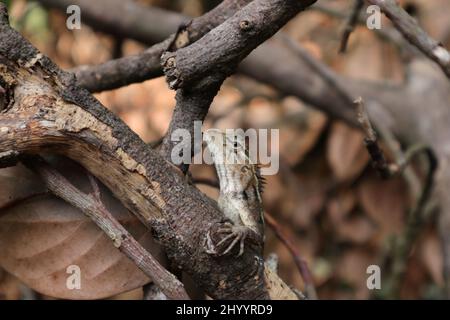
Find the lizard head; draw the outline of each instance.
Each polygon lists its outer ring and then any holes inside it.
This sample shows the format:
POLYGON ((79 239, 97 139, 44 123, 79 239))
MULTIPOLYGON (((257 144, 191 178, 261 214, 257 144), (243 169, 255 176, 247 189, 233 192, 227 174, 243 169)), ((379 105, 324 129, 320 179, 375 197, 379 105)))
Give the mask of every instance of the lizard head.
POLYGON ((218 129, 209 129, 203 134, 203 138, 208 147, 213 162, 217 165, 240 165, 251 164, 245 144, 245 136, 239 131, 231 131, 225 132, 218 129))
POLYGON ((230 191, 241 191, 248 187, 249 183, 257 186, 259 191, 262 191, 263 180, 259 173, 259 166, 250 159, 246 145, 245 134, 240 130, 230 130, 226 132, 216 129, 209 129, 203 134, 203 138, 210 152, 210 155, 215 165, 218 177, 222 185, 221 190, 225 191, 225 189, 233 188, 235 189, 230 191), (231 184, 227 183, 230 178, 235 182, 231 184))

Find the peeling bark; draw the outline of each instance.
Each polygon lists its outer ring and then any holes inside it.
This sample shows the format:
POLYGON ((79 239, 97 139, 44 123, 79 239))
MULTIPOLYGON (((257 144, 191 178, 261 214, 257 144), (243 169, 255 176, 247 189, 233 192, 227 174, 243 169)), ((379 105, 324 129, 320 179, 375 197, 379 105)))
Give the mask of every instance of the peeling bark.
POLYGON ((8 88, 8 92, 13 98, 0 115, 0 147, 7 159, 24 154, 36 154, 46 152, 64 155, 78 162, 106 185, 125 206, 154 231, 155 238, 163 245, 168 255, 179 267, 185 271, 212 297, 223 299, 262 299, 292 296, 292 292, 276 275, 264 274, 264 263, 255 251, 249 250, 241 257, 229 257, 213 258, 205 252, 203 245, 206 233, 212 227, 221 223, 223 216, 213 201, 187 182, 177 169, 148 146, 119 119, 105 108, 85 90, 77 87, 73 76, 60 70, 54 63, 40 53, 8 25, 5 6, 0 3, 0 76, 8 88), (278 288, 275 293, 270 288, 278 288))

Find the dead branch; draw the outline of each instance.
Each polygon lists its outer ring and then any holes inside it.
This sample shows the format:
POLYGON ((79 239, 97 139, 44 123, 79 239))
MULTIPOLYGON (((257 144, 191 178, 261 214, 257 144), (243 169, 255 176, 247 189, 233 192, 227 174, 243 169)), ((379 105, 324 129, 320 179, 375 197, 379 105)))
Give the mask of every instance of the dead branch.
MULTIPOLYGON (((450 160, 450 152, 448 147, 448 124, 450 120, 450 112, 448 107, 449 91, 448 80, 430 62, 414 57, 408 65, 408 77, 404 83, 397 84, 367 81, 340 76, 331 71, 342 86, 346 88, 351 93, 353 97, 362 96, 373 119, 377 124, 381 123, 401 141, 406 144, 413 142, 427 145, 431 147, 439 160, 440 165, 444 168, 450 160)), ((287 95, 292 95, 338 119, 342 120, 351 125, 357 126, 353 105, 341 96, 334 87, 296 53, 278 40, 264 42, 251 55, 242 62, 238 70, 242 73, 272 86, 287 95)), ((445 256, 445 269, 448 291, 450 297, 450 235, 448 231, 450 227, 450 199, 446 193, 450 188, 450 175, 447 170, 438 170, 436 174, 436 192, 439 204, 442 209, 439 225, 443 241, 445 256)), ((326 65, 322 67, 329 69, 326 65)))
POLYGON ((366 0, 371 4, 379 6, 386 16, 391 20, 394 25, 411 44, 415 46, 429 58, 440 66, 443 72, 450 78, 450 52, 446 49, 440 43, 433 39, 424 31, 413 17, 412 17, 393 0, 366 0))
POLYGON ((317 300, 317 293, 314 285, 314 281, 311 273, 307 263, 302 257, 296 247, 293 243, 291 239, 286 236, 281 227, 276 221, 269 213, 265 212, 265 219, 267 223, 274 232, 279 239, 286 247, 292 256, 299 272, 304 282, 305 286, 305 290, 307 298, 313 300, 317 300))
POLYGON ((202 244, 208 231, 222 221, 222 214, 214 203, 197 189, 188 184, 175 168, 142 141, 124 123, 105 108, 86 91, 77 87, 74 77, 60 70, 52 61, 40 53, 18 33, 9 27, 5 5, 0 4, 0 75, 6 86, 6 90, 14 96, 0 117, 0 148, 11 161, 23 154, 33 154, 48 152, 64 155, 80 163, 107 186, 121 202, 145 224, 151 227, 157 240, 163 245, 169 257, 191 276, 202 289, 214 298, 257 299, 267 298, 296 299, 295 295, 276 275, 265 269, 262 259, 257 258, 256 252, 249 250, 238 259, 234 257, 214 258, 207 254, 202 244))
POLYGON ((184 300, 189 299, 182 283, 172 274, 165 269, 150 253, 146 251, 118 221, 114 217, 106 208, 101 199, 100 191, 97 183, 94 178, 90 175, 89 176, 93 190, 93 194, 85 194, 70 183, 65 177, 39 157, 33 157, 23 161, 26 166, 39 175, 52 193, 79 209, 89 217, 113 242, 114 246, 122 252, 140 268, 161 290, 169 299, 184 300))
MULTIPOLYGON (((381 39, 385 41, 388 41, 397 47, 402 51, 410 49, 404 45, 404 41, 401 35, 393 28, 385 26, 381 29, 374 29, 375 34, 381 39)), ((324 5, 321 1, 312 6, 311 9, 324 14, 331 17, 341 20, 345 20, 349 18, 349 17, 344 11, 340 11, 333 8, 328 5, 324 5)), ((366 26, 366 20, 363 15, 359 14, 356 18, 357 19, 356 24, 362 25, 366 26)))
POLYGON ((147 6, 132 1, 114 0, 101 1, 79 0, 38 0, 41 4, 49 8, 54 8, 65 12, 70 5, 77 5, 81 8, 83 23, 93 24, 97 30, 113 35, 119 38, 132 38, 149 45, 165 40, 167 36, 176 31, 181 24, 189 22, 189 18, 169 11, 157 8, 153 8, 149 11, 147 6), (105 8, 109 9, 105 15, 105 8))
POLYGON ((354 5, 351 10, 350 14, 345 22, 345 27, 342 35, 341 40, 339 51, 339 53, 343 53, 346 52, 347 47, 349 39, 351 34, 354 30, 359 20, 359 17, 364 5, 364 1, 362 0, 354 0, 354 5))
POLYGON ((366 146, 371 157, 373 166, 380 174, 384 178, 389 178, 402 173, 406 180, 415 185, 420 179, 413 170, 407 170, 414 157, 422 154, 426 155, 428 163, 428 169, 425 182, 420 188, 420 193, 414 193, 415 186, 410 186, 415 203, 409 213, 405 229, 395 240, 391 254, 392 260, 392 269, 387 282, 388 288, 384 290, 385 298, 394 299, 399 297, 402 282, 406 271, 408 259, 414 244, 427 219, 425 208, 431 196, 434 180, 434 175, 437 168, 437 160, 433 152, 429 147, 423 146, 413 146, 404 153, 395 146, 399 144, 391 140, 395 139, 388 133, 383 133, 385 129, 380 129, 388 147, 390 148, 396 159, 396 163, 388 164, 383 151, 378 143, 376 134, 372 126, 368 115, 365 109, 363 100, 360 98, 355 101, 358 119, 366 136, 365 139, 366 146))
MULTIPOLYGON (((168 50, 162 57, 162 63, 167 82, 170 88, 177 90, 176 98, 177 102, 169 128, 161 147, 161 152, 166 160, 170 161, 175 142, 171 140, 174 130, 185 129, 194 137, 194 121, 204 121, 214 97, 217 93, 224 80, 234 72, 240 62, 255 48, 274 34, 288 21, 297 14, 312 4, 316 0, 294 1, 288 1, 274 0, 270 1, 256 0, 244 7, 223 23, 192 44, 174 51, 168 50)), ((186 143, 191 143, 191 156, 195 153, 194 141, 186 143)), ((188 170, 188 165, 180 165, 180 169, 184 172, 188 170)))
MULTIPOLYGON (((178 27, 178 32, 174 33, 159 31, 160 37, 168 37, 159 43, 154 45, 143 52, 139 54, 108 61, 102 64, 94 66, 82 66, 72 70, 77 77, 78 85, 85 88, 91 92, 97 92, 112 89, 134 83, 136 83, 164 75, 160 62, 161 55, 170 48, 171 51, 184 47, 196 41, 209 31, 223 22, 241 8, 251 1, 249 0, 226 0, 209 12, 189 22, 187 17, 179 16, 180 23, 173 28, 170 17, 175 14, 158 9, 153 13, 153 8, 138 9, 150 12, 162 17, 167 17, 169 22, 162 22, 166 25, 164 30, 176 30, 178 27)), ((79 1, 70 1, 80 6, 83 12, 94 15, 95 11, 95 6, 104 1, 89 2, 79 1)), ((47 0, 42 2, 49 6, 61 9, 61 2, 47 0)), ((120 0, 119 2, 133 8, 136 3, 120 0)), ((91 20, 89 19, 85 22, 91 24, 96 27, 99 22, 95 19, 91 20)), ((139 40, 133 33, 128 33, 128 37, 139 40)), ((114 22, 116 18, 120 20, 124 18, 115 16, 110 19, 114 22)), ((147 20, 151 26, 156 22, 151 20, 147 20)), ((153 40, 155 37, 151 34, 148 35, 153 40)), ((108 4, 103 3, 103 6, 108 4)))

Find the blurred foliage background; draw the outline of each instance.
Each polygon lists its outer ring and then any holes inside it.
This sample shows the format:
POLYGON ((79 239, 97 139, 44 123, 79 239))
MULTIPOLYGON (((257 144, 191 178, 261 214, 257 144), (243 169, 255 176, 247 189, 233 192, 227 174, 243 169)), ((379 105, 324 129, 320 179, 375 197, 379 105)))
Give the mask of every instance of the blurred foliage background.
MULTIPOLYGON (((366 284, 366 268, 372 264, 381 265, 382 279, 387 279, 390 270, 386 265, 395 236, 402 232, 411 203, 405 182, 400 178, 384 181, 379 178, 370 166, 362 134, 358 131, 330 118, 294 97, 282 95, 271 88, 239 75, 235 75, 227 80, 213 104, 205 126, 223 128, 280 128, 280 172, 276 175, 267 177, 267 183, 263 197, 265 210, 276 218, 286 235, 291 238, 311 270, 320 299, 365 299, 383 296, 383 290, 375 292, 368 290, 366 284)), ((309 10, 293 20, 284 28, 285 32, 308 49, 311 54, 341 74, 362 79, 396 82, 403 81, 404 66, 396 48, 362 25, 351 36, 347 53, 339 56, 338 51, 343 20, 316 10, 309 10)), ((65 15, 55 11, 47 11, 36 3, 23 0, 8 1, 13 26, 60 66, 67 69, 75 66, 100 63, 121 55, 129 55, 142 51, 145 47, 131 39, 120 42, 108 35, 96 32, 86 25, 79 30, 70 31, 65 28, 65 15)), ((123 119, 145 142, 158 140, 167 130, 175 102, 174 92, 169 90, 163 77, 96 95, 100 101, 123 119)), ((401 289, 401 299, 442 297, 443 278, 441 273, 443 258, 433 216, 421 233, 408 262, 407 273, 401 289)), ((415 14, 430 35, 448 45, 450 41, 450 0, 413 0, 400 2, 415 14)), ((274 235, 271 229, 267 228, 266 254, 274 252, 279 256, 279 272, 286 282, 304 290, 304 283, 287 249, 274 235)), ((196 0, 143 0, 138 2, 197 16, 212 8, 220 1, 196 0)), ((2 298, 20 298, 22 283, 5 272, 0 277, 0 294, 2 298)), ((192 165, 192 177, 215 178, 214 168, 204 165, 192 165)), ((351 1, 321 1, 334 10, 348 15, 351 1)), ((217 197, 218 191, 211 187, 199 185, 200 189, 213 198, 217 197)), ((138 290, 128 294, 125 298, 137 298, 142 293, 138 290)), ((383 25, 389 25, 388 20, 383 20, 383 25)))

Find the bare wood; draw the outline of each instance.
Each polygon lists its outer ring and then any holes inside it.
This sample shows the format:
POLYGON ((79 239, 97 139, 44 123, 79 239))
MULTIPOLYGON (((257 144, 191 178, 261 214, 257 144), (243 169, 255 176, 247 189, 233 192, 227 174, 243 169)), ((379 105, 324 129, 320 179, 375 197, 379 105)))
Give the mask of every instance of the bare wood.
MULTIPOLYGON (((170 33, 159 31, 160 37, 168 37, 139 54, 108 61, 102 64, 91 66, 84 66, 78 67, 72 70, 77 77, 78 85, 85 88, 91 92, 97 92, 112 89, 133 83, 140 82, 163 75, 160 60, 162 54, 171 47, 172 51, 190 44, 196 41, 209 31, 223 22, 241 8, 250 2, 250 0, 225 0, 219 5, 204 15, 193 19, 189 22, 189 18, 179 15, 179 25, 175 26, 171 25, 171 15, 177 15, 174 13, 170 13, 160 9, 156 9, 156 15, 169 18, 161 23, 167 27, 163 29, 175 31, 178 27, 180 32, 170 33)), ((80 6, 83 12, 95 12, 96 5, 101 5, 102 1, 91 2, 78 0, 70 2, 80 6)), ((52 0, 43 0, 42 2, 49 6, 61 9, 61 2, 52 0)), ((86 22, 97 27, 99 23, 98 19, 86 20, 86 22)), ((125 3, 129 8, 137 5, 133 2, 119 0, 121 3, 125 3)), ((128 33, 127 36, 139 40, 140 38, 133 34, 128 33)), ((120 17, 113 17, 111 20, 115 21, 124 19, 120 17)), ((153 12, 154 8, 145 8, 144 11, 153 12)), ((156 23, 152 20, 145 20, 153 26, 156 23)), ((151 39, 156 38, 150 33, 148 34, 151 39)), ((144 41, 148 44, 152 41, 144 41)), ((103 6, 108 4, 103 3, 103 6)))
POLYGON ((132 236, 114 217, 106 208, 101 200, 98 185, 92 176, 89 176, 94 190, 93 194, 85 194, 74 186, 60 173, 49 165, 42 158, 34 157, 23 161, 26 166, 38 174, 52 193, 79 209, 95 222, 98 227, 104 231, 113 242, 114 246, 122 252, 140 268, 161 290, 169 299, 184 300, 189 299, 182 283, 172 274, 168 271, 147 251, 132 236))
MULTIPOLYGON (((237 12, 227 20, 206 34, 202 38, 188 46, 180 48, 174 51, 169 50, 162 55, 162 63, 167 82, 170 88, 177 90, 176 98, 177 102, 169 129, 162 144, 161 151, 166 160, 170 159, 174 143, 171 139, 173 131, 180 129, 188 130, 193 137, 194 131, 194 121, 203 121, 207 114, 212 101, 224 80, 234 72, 241 61, 255 48, 273 35, 294 16, 314 3, 316 0, 289 1, 281 0, 254 0, 237 12)), ((181 164, 180 169, 186 172, 188 167, 181 164)), ((191 149, 191 156, 195 152, 193 143, 191 149)))
POLYGON ((238 259, 231 257, 213 258, 206 253, 202 243, 207 232, 212 226, 220 224, 223 216, 215 204, 197 189, 187 183, 174 166, 164 161, 160 156, 137 137, 125 124, 106 109, 86 91, 78 88, 73 77, 63 72, 46 57, 41 54, 8 25, 5 6, 0 4, 0 75, 7 85, 6 89, 14 98, 0 117, 0 149, 5 151, 11 160, 22 154, 32 154, 47 152, 62 154, 78 162, 104 183, 125 206, 153 230, 156 237, 164 247, 169 257, 193 278, 213 298, 260 299, 275 297, 270 288, 285 287, 284 294, 289 294, 290 290, 278 277, 264 278, 264 264, 251 249, 238 259))

